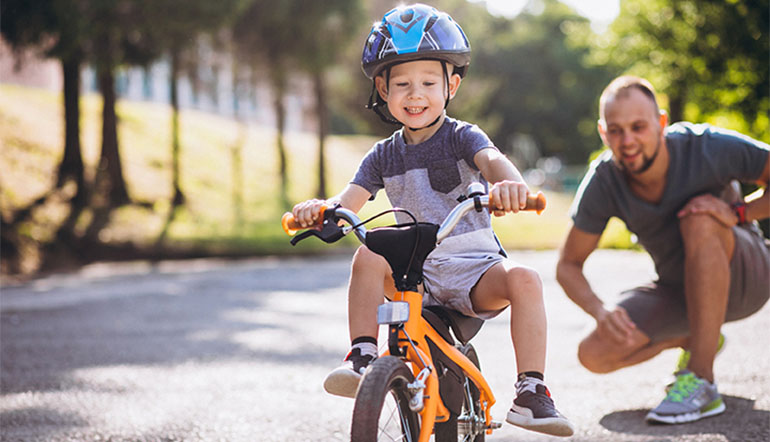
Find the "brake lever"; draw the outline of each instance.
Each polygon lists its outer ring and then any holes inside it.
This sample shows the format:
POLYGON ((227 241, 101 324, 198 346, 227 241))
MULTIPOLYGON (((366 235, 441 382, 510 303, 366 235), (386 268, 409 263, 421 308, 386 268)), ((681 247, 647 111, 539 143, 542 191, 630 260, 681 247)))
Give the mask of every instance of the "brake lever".
POLYGON ((345 235, 342 228, 338 225, 338 221, 335 212, 339 205, 325 210, 323 216, 322 228, 319 230, 312 229, 304 231, 291 239, 290 242, 293 246, 299 242, 309 237, 314 236, 320 239, 326 243, 333 243, 344 237, 345 235))

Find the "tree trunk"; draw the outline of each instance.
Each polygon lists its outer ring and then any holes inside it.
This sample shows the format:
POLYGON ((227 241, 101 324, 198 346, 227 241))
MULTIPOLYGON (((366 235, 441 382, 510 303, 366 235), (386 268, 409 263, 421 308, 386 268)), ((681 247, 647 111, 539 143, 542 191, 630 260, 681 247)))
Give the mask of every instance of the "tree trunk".
POLYGON ((283 208, 289 208, 288 190, 287 157, 284 142, 284 134, 286 119, 286 110, 284 102, 284 98, 286 89, 286 80, 284 70, 274 65, 271 70, 273 82, 274 104, 274 109, 276 116, 276 143, 279 162, 279 177, 280 181, 279 194, 281 204, 283 208))
MULTIPOLYGON (((79 97, 80 93, 80 58, 76 56, 66 58, 61 60, 63 76, 63 86, 65 126, 65 137, 64 154, 58 170, 56 188, 61 188, 68 179, 74 179, 78 188, 79 195, 84 187, 84 167, 82 159, 79 133, 80 125, 79 97)), ((82 199, 76 202, 84 205, 86 201, 82 199)))
POLYGON ((316 108, 318 124, 318 187, 316 193, 317 198, 325 199, 327 192, 326 187, 325 156, 325 140, 328 133, 328 111, 326 97, 326 90, 323 70, 319 70, 313 73, 313 80, 316 96, 316 108))
POLYGON ((98 173, 104 174, 103 178, 107 193, 107 206, 112 208, 121 206, 130 202, 122 170, 117 133, 116 96, 114 85, 114 77, 112 66, 108 64, 99 70, 98 75, 99 88, 103 98, 102 147, 98 173))
POLYGON ((171 59, 170 97, 172 110, 172 174, 173 196, 171 206, 172 211, 185 202, 185 198, 181 189, 180 182, 180 150, 179 117, 178 83, 179 69, 179 50, 172 50, 171 59))

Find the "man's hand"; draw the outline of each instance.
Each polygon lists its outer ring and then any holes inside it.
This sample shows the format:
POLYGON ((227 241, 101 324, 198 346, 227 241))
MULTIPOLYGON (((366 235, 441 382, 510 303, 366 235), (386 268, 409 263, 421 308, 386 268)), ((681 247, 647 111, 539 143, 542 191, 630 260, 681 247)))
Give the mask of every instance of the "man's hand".
POLYGON ((501 216, 508 212, 517 212, 526 207, 527 197, 530 192, 526 184, 522 182, 505 180, 496 183, 492 186, 489 192, 490 211, 496 216, 501 216))
POLYGON ((636 326, 629 316, 626 310, 622 307, 618 306, 614 310, 610 311, 603 309, 596 317, 598 335, 609 341, 619 344, 625 344, 629 342, 632 336, 632 332, 636 329, 636 326))
POLYGON ((731 228, 738 224, 738 217, 730 206, 723 200, 710 194, 703 194, 691 199, 677 214, 679 219, 696 214, 706 214, 711 216, 726 227, 731 228))

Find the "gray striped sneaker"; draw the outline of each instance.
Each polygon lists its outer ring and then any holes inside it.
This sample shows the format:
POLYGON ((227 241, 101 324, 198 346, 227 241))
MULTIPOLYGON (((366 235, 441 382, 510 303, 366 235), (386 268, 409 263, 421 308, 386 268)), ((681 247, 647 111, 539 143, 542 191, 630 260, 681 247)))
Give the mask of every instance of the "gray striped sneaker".
POLYGON ((676 424, 691 422, 707 417, 720 414, 726 410, 724 402, 715 385, 697 376, 689 370, 683 370, 677 373, 676 380, 663 401, 646 415, 646 421, 653 423, 676 424))

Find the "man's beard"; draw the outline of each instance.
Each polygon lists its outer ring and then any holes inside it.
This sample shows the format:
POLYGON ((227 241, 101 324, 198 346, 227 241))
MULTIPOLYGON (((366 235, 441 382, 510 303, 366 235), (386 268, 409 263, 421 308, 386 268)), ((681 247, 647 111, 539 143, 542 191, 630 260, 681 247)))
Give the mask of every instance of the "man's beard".
POLYGON ((617 161, 616 163, 622 171, 629 174, 638 175, 643 173, 647 171, 651 167, 659 153, 662 144, 660 139, 658 139, 656 149, 652 156, 648 158, 644 158, 644 161, 641 167, 637 170, 629 170, 622 161, 617 161))

